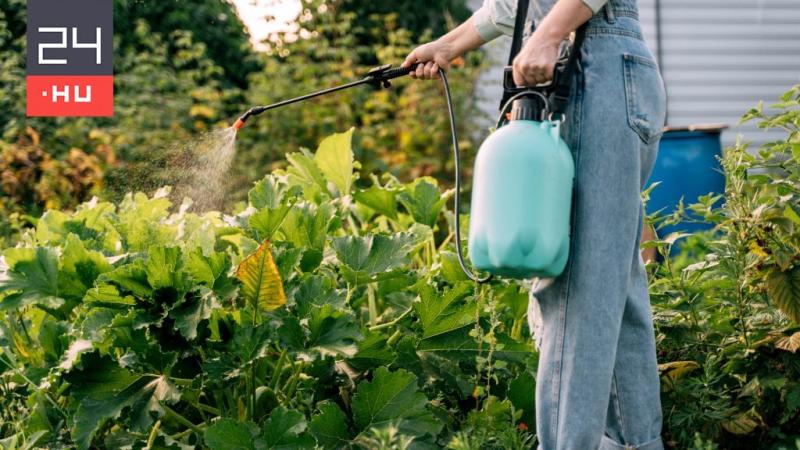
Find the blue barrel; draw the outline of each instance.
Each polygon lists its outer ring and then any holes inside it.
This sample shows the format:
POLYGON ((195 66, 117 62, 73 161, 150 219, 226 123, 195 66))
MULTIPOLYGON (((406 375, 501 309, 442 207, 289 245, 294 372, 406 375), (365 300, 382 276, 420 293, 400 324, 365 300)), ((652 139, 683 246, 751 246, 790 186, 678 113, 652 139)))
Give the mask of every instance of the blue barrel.
MULTIPOLYGON (((686 205, 695 203, 698 197, 710 193, 724 193, 725 179, 718 159, 722 153, 720 136, 722 131, 728 127, 723 124, 711 124, 685 127, 668 127, 662 137, 656 162, 648 183, 661 182, 652 192, 647 207, 648 212, 654 212, 662 209, 665 214, 673 212, 682 197, 686 205)), ((704 223, 681 223, 674 226, 662 227, 657 233, 662 238, 673 232, 692 232, 709 229, 712 225, 704 223)))

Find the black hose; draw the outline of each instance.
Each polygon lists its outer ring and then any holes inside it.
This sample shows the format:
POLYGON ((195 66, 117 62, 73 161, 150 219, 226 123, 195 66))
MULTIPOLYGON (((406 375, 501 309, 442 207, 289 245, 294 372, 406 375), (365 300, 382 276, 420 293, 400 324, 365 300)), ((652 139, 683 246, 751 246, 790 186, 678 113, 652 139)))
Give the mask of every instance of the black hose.
POLYGON ((439 74, 445 91, 450 123, 455 169, 454 223, 455 241, 458 260, 462 270, 470 280, 479 283, 486 283, 492 279, 492 274, 482 278, 474 274, 466 265, 461 246, 461 240, 460 219, 459 215, 460 207, 461 181, 460 172, 460 151, 456 126, 455 115, 448 81, 446 73, 443 69, 439 68, 439 74))

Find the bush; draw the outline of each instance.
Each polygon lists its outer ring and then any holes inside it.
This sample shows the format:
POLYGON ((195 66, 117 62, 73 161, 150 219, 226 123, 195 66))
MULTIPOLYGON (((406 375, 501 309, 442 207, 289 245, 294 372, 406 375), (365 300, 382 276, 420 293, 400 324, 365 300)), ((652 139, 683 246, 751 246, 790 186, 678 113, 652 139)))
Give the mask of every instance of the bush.
POLYGON ((118 205, 93 200, 68 213, 50 210, 22 238, 19 246, 3 251, 0 276, 0 395, 4 417, 0 431, 6 445, 100 447, 205 445, 210 448, 336 447, 349 443, 366 448, 415 448, 463 444, 465 439, 482 448, 522 448, 532 440, 526 429, 533 427, 533 350, 523 327, 527 297, 517 284, 506 280, 478 288, 466 280, 454 260, 447 222, 455 219, 439 200, 444 194, 430 177, 405 184, 390 176, 363 188, 353 185, 355 164, 348 131, 323 140, 316 153, 289 153, 289 168, 266 176, 250 190, 247 209, 231 217, 212 211, 199 216, 171 206, 164 188, 151 197, 129 193, 118 205))
POLYGON ((663 379, 665 430, 675 448, 690 448, 696 434, 727 449, 772 449, 795 448, 795 441, 800 438, 800 267, 800 114, 800 85, 784 95, 776 106, 778 113, 766 115, 760 105, 746 114, 742 121, 759 120, 759 127, 786 129, 787 138, 767 144, 754 153, 742 142, 725 151, 722 164, 726 177, 725 195, 707 195, 667 220, 703 220, 714 224, 714 232, 692 236, 675 234, 655 243, 664 256, 678 239, 692 241, 674 261, 665 256, 663 265, 652 265, 651 297, 653 301, 663 379))
POLYGON ((46 209, 61 209, 68 210, 100 193, 103 187, 103 174, 106 169, 115 165, 115 156, 108 145, 99 144, 91 155, 77 148, 72 148, 63 159, 55 159, 41 148, 39 134, 29 127, 25 136, 20 138, 18 143, 11 145, 0 142, 0 215, 0 246, 5 246, 6 242, 15 238, 19 230, 27 223, 33 221, 46 209))

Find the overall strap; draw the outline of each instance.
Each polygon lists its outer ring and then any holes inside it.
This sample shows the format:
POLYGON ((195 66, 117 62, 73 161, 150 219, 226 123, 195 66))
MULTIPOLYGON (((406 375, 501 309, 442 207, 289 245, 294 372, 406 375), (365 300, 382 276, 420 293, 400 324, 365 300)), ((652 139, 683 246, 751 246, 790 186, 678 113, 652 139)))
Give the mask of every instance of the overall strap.
POLYGON ((574 74, 577 72, 581 49, 586 32, 586 25, 585 23, 576 30, 575 38, 566 63, 560 71, 557 66, 553 82, 552 91, 550 98, 550 112, 555 115, 564 114, 565 112, 570 92, 570 84, 574 74))
POLYGON ((518 0, 517 9, 515 20, 514 31, 508 63, 509 66, 513 65, 514 59, 521 49, 525 23, 529 6, 529 0, 518 0))

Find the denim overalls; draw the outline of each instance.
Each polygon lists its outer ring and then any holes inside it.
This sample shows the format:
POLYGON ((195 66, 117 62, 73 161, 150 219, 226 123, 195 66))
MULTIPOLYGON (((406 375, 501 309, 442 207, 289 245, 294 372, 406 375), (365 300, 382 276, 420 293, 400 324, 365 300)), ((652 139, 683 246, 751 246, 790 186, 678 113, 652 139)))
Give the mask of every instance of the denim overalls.
POLYGON ((532 290, 528 316, 541 318, 541 323, 530 323, 535 330, 540 351, 536 393, 537 432, 540 450, 662 449, 660 391, 654 335, 646 274, 639 250, 643 213, 640 193, 652 169, 665 120, 666 100, 663 82, 654 59, 642 38, 635 0, 612 0, 588 21, 578 72, 574 77, 563 133, 577 163, 572 214, 572 245, 566 271, 556 279, 537 281, 532 290))

